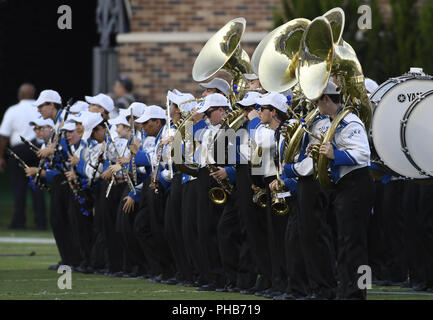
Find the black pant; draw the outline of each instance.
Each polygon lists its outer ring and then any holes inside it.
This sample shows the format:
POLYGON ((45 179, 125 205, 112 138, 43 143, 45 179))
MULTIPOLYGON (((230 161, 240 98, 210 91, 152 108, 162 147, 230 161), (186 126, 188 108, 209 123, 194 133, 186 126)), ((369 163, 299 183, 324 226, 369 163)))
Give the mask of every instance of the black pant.
POLYGON ((51 206, 50 219, 52 230, 61 258, 63 264, 74 266, 79 266, 81 259, 79 244, 74 241, 73 230, 73 224, 68 213, 68 207, 70 203, 71 195, 71 190, 64 176, 59 174, 54 177, 51 187, 51 206))
POLYGON ((358 270, 360 266, 368 264, 367 243, 367 235, 368 221, 374 200, 374 186, 368 167, 354 170, 346 175, 337 183, 336 188, 335 199, 333 205, 336 214, 338 233, 338 258, 337 265, 339 281, 338 297, 342 299, 366 299, 366 289, 359 289, 358 284, 359 277, 358 270))
POLYGON ((193 270, 195 278, 200 285, 206 284, 205 271, 203 259, 201 258, 198 233, 197 214, 197 196, 198 188, 200 187, 198 179, 196 179, 183 184, 182 197, 182 214, 183 218, 182 225, 182 231, 187 258, 190 262, 194 269, 193 270))
POLYGON ((276 291, 284 292, 287 287, 287 270, 284 241, 285 233, 288 221, 288 214, 282 215, 276 214, 271 207, 272 199, 269 187, 269 183, 276 179, 275 175, 270 177, 265 177, 264 181, 266 185, 267 199, 267 223, 268 249, 270 253, 272 268, 272 288, 276 291))
POLYGON ((412 286, 416 286, 424 289, 433 287, 433 276, 430 274, 433 267, 433 209, 432 201, 433 193, 433 186, 429 185, 412 185, 412 191, 418 190, 418 194, 411 194, 416 198, 411 200, 412 206, 408 208, 408 213, 407 222, 409 226, 408 239, 410 255, 409 256, 409 275, 412 286), (413 204, 412 200, 416 200, 413 204))
MULTIPOLYGON (((24 228, 26 224, 26 198, 28 187, 28 182, 29 180, 25 175, 24 169, 18 165, 18 161, 13 158, 8 158, 8 166, 10 170, 10 179, 12 187, 14 200, 14 208, 11 226, 13 228, 24 228)), ((41 229, 45 229, 47 224, 46 217, 46 208, 44 195, 44 191, 37 188, 31 189, 34 216, 36 227, 41 229)), ((29 167, 37 167, 39 162, 34 153, 25 145, 21 144, 11 148, 29 167)))
MULTIPOLYGON (((251 175, 249 165, 236 165, 236 184, 237 204, 239 208, 241 230, 242 236, 240 262, 240 271, 248 269, 251 276, 260 274, 270 282, 272 275, 271 262, 268 247, 266 223, 266 209, 262 209, 252 202, 253 192, 250 185, 254 184, 251 175), (243 267, 251 260, 250 264, 247 268, 243 267)), ((238 284, 239 288, 249 284, 247 279, 245 284, 238 284)), ((260 186, 263 187, 263 181, 260 186)))
POLYGON ((197 221, 199 244, 202 262, 204 267, 205 276, 208 282, 220 287, 225 286, 225 279, 219 252, 217 232, 217 226, 223 210, 223 206, 212 203, 209 198, 209 191, 213 187, 219 186, 213 178, 209 176, 209 171, 206 167, 199 170, 197 194, 197 221))
POLYGON ((404 220, 403 197, 405 182, 401 180, 396 180, 384 185, 383 200, 383 221, 382 223, 385 249, 384 252, 384 280, 389 280, 395 282, 402 282, 406 280, 407 276, 407 272, 405 265, 404 247, 404 220))
POLYGON ((296 297, 304 297, 310 294, 311 292, 306 271, 306 267, 300 237, 299 211, 297 199, 292 197, 293 198, 287 199, 290 209, 287 226, 285 234, 285 244, 286 258, 288 282, 286 292, 296 297))
MULTIPOLYGON (((103 224, 102 215, 103 217, 102 209, 97 201, 95 203, 95 211, 93 219, 92 235, 92 246, 90 258, 90 266, 95 269, 105 269, 107 260, 106 259, 106 246, 103 235, 103 224)), ((92 190, 94 199, 98 199, 103 191, 101 185, 102 180, 98 180, 92 190)))
POLYGON ((80 265, 83 267, 89 267, 91 264, 91 253, 93 245, 93 211, 87 212, 88 214, 86 217, 81 210, 83 208, 74 196, 72 192, 70 192, 70 195, 68 211, 68 217, 71 221, 72 239, 74 244, 78 244, 80 250, 81 260, 80 265))
POLYGON ((143 273, 147 271, 146 268, 147 265, 145 256, 140 244, 139 236, 137 238, 137 233, 136 220, 140 211, 140 207, 139 203, 135 203, 134 210, 128 213, 124 212, 123 207, 125 202, 123 199, 127 196, 130 191, 129 188, 124 188, 121 198, 122 199, 118 207, 116 219, 116 230, 120 235, 123 254, 122 271, 129 273, 133 272, 138 273, 143 273))
POLYGON ((125 183, 122 183, 112 186, 109 196, 106 199, 106 193, 109 182, 104 181, 102 184, 102 188, 98 200, 102 209, 101 211, 102 219, 102 233, 107 250, 107 264, 108 272, 118 272, 122 270, 122 262, 123 256, 120 232, 116 231, 116 225, 117 215, 124 191, 127 187, 125 183))
POLYGON ((327 222, 327 203, 325 195, 322 192, 319 183, 311 176, 299 178, 297 186, 297 197, 299 208, 298 222, 299 226, 299 234, 300 244, 306 269, 306 273, 308 280, 311 292, 323 298, 335 298, 337 285, 334 276, 335 259, 331 229, 327 222))
POLYGON ((182 173, 180 172, 174 174, 170 190, 167 200, 165 211, 165 236, 167 240, 176 265, 177 272, 176 277, 178 281, 186 280, 192 282, 193 280, 193 268, 190 261, 187 257, 182 229, 183 221, 183 214, 182 207, 184 203, 182 200, 182 173))

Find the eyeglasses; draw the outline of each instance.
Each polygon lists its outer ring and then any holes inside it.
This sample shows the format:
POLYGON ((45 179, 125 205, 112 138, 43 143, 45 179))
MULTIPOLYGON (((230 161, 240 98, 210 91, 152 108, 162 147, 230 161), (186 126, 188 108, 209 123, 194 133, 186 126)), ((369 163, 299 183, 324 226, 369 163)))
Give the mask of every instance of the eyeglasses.
POLYGON ((43 127, 35 126, 33 130, 35 131, 46 130, 50 128, 51 127, 43 127))
POLYGON ((271 110, 274 108, 267 106, 261 106, 260 109, 261 113, 262 112, 265 110, 273 111, 271 110))
POLYGON ((213 112, 217 110, 217 108, 212 108, 208 109, 205 113, 205 115, 208 117, 210 117, 210 116, 213 112))

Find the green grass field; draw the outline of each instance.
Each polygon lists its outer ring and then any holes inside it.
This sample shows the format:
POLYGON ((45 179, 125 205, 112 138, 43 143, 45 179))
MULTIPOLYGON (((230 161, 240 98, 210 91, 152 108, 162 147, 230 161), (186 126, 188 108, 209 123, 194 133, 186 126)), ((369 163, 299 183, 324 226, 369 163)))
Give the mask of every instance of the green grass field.
MULTIPOLYGON (((6 226, 10 221, 12 210, 11 194, 7 184, 5 175, 0 175, 0 296, 0 300, 53 300, 57 299, 124 300, 138 299, 155 300, 265 300, 254 296, 231 293, 199 292, 192 288, 151 283, 145 279, 113 278, 100 275, 86 275, 78 273, 72 273, 72 289, 59 289, 57 285, 58 279, 61 275, 54 271, 46 270, 49 266, 59 261, 59 256, 55 244, 25 243, 10 243, 18 238, 39 239, 53 239, 51 231, 35 231, 30 208, 31 201, 26 202, 28 207, 27 214, 28 230, 18 231, 7 230, 6 226)), ((397 287, 374 287, 369 291, 368 300, 416 300, 433 299, 433 294, 425 293, 417 293, 397 287)))

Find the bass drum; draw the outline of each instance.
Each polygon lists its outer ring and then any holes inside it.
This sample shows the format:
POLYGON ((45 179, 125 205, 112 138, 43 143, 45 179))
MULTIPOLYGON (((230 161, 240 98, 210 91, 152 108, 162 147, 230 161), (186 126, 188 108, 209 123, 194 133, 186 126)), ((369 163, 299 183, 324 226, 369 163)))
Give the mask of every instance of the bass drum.
POLYGON ((431 142, 433 139, 433 127, 430 122, 433 117, 433 90, 427 92, 410 105, 403 118, 400 133, 403 151, 407 159, 418 171, 422 175, 433 177, 433 149, 431 146, 431 142))
MULTIPOLYGON (((371 137, 373 144, 372 160, 397 175, 414 179, 425 179, 429 177, 421 173, 419 169, 414 166, 403 151, 401 135, 402 120, 403 120, 407 111, 413 102, 426 92, 433 90, 433 77, 417 71, 408 73, 396 78, 392 78, 383 83, 370 97, 373 109, 373 117, 372 122, 371 137)), ((418 134, 416 137, 426 143, 428 138, 418 134)), ((423 124, 429 126, 428 122, 430 118, 426 118, 423 124)), ((416 134, 412 130, 410 134, 416 134)))

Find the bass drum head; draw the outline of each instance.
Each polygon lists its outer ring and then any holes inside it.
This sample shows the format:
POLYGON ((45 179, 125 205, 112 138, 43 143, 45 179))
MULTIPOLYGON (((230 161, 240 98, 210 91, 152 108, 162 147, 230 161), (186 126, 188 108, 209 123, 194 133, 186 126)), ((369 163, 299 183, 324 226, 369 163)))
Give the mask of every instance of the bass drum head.
MULTIPOLYGON (((433 81, 426 79, 420 79, 412 77, 396 84, 389 89, 380 98, 377 94, 378 101, 375 104, 372 123, 372 137, 374 148, 384 165, 402 176, 417 179, 424 179, 428 177, 421 174, 408 160, 402 150, 400 135, 401 121, 412 102, 422 94, 433 89, 433 81)), ((388 81, 381 86, 391 86, 388 81)), ((378 88, 375 93, 380 92, 382 88, 378 88)), ((374 103, 374 96, 372 100, 374 103)))
POLYGON ((433 126, 431 122, 433 118, 433 91, 422 96, 420 101, 415 103, 407 119, 407 123, 405 133, 405 139, 408 151, 408 157, 410 157, 416 165, 428 175, 433 176, 433 149, 431 146, 431 141, 433 141, 433 126))

